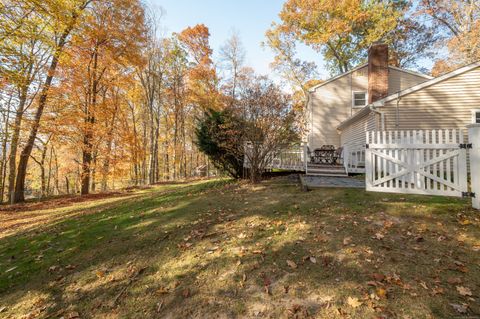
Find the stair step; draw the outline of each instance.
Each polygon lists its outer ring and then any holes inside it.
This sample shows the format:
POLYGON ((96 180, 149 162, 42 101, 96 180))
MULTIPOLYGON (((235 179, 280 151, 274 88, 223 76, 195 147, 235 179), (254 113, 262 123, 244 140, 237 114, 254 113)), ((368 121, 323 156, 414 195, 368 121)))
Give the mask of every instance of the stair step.
POLYGON ((329 173, 313 173, 309 172, 308 171, 307 176, 316 176, 333 177, 347 177, 349 176, 345 173, 341 174, 329 173))
POLYGON ((339 174, 346 173, 344 169, 316 169, 308 168, 308 172, 321 173, 335 173, 339 174))
POLYGON ((347 177, 348 175, 343 165, 316 164, 309 163, 307 166, 307 175, 319 176, 336 177, 347 177))
POLYGON ((344 169, 344 166, 340 165, 336 165, 318 164, 308 164, 307 166, 310 168, 317 168, 334 169, 344 169))

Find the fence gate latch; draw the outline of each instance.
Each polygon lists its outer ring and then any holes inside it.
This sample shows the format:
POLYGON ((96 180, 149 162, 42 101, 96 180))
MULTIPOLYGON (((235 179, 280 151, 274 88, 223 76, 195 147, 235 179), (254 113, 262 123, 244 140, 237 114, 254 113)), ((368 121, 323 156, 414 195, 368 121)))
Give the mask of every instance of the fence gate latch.
POLYGON ((474 198, 476 197, 474 192, 462 192, 462 197, 465 197, 463 198, 467 197, 474 198))
POLYGON ((462 149, 472 149, 472 143, 461 143, 463 144, 459 144, 459 148, 462 149))

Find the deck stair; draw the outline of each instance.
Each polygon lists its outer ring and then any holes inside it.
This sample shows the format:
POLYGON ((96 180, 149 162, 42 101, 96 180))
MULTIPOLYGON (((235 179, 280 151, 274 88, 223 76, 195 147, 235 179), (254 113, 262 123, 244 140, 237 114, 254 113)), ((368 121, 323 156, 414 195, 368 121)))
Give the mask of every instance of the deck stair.
POLYGON ((343 165, 335 165, 315 164, 309 163, 307 166, 307 170, 306 174, 309 175, 319 176, 338 177, 344 177, 348 176, 343 165))

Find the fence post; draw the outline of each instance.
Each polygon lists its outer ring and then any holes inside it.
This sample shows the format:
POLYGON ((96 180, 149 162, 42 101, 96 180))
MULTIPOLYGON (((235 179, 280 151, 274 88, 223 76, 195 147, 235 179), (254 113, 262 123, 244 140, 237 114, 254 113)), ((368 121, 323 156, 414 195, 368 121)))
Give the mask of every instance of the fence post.
POLYGON ((475 197, 472 197, 472 206, 477 209, 480 209, 480 124, 472 124, 467 126, 468 128, 468 141, 472 144, 472 148, 470 151, 470 166, 471 186, 471 190, 475 195, 475 197))
MULTIPOLYGON (((365 154, 365 174, 366 190, 368 191, 372 190, 373 186, 372 167, 373 163, 372 162, 372 156, 370 148, 366 145, 368 145, 373 141, 370 141, 370 133, 368 130, 366 133, 366 137, 365 154)), ((373 135, 376 132, 372 132, 373 135)))

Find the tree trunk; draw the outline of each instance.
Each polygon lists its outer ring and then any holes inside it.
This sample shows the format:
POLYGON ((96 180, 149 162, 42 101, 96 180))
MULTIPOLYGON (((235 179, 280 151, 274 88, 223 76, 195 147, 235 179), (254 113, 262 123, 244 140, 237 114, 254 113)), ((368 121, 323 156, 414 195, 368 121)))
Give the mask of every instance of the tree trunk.
POLYGON ((81 195, 89 194, 90 190, 90 183, 92 175, 92 161, 95 159, 93 147, 93 139, 95 119, 95 115, 99 82, 99 78, 97 77, 98 65, 98 45, 96 43, 92 54, 93 66, 91 80, 91 85, 87 94, 88 98, 85 108, 85 123, 86 125, 84 134, 82 156, 81 192, 81 195))
POLYGON ((7 111, 4 118, 5 127, 4 132, 2 143, 2 157, 0 173, 1 173, 0 198, 0 203, 3 203, 6 180, 7 164, 7 143, 9 135, 9 123, 11 107, 11 101, 13 97, 13 94, 11 94, 9 100, 7 104, 7 111))
POLYGON ((50 149, 49 161, 48 168, 48 173, 46 189, 46 194, 48 197, 51 193, 50 189, 51 179, 52 165, 53 145, 50 149))
POLYGON ((69 181, 68 176, 65 176, 66 189, 66 193, 67 195, 70 194, 69 185, 69 181))
POLYGON ((21 124, 23 118, 24 108, 26 103, 28 87, 25 86, 21 88, 21 92, 20 96, 19 103, 15 116, 15 118, 12 137, 10 145, 9 164, 8 190, 9 198, 10 203, 15 203, 15 188, 16 166, 16 158, 19 140, 20 136, 21 124))
POLYGON ((114 113, 112 117, 112 120, 110 124, 110 128, 108 132, 107 139, 108 137, 107 144, 107 149, 103 167, 102 170, 102 180, 101 187, 102 191, 106 191, 107 189, 107 184, 108 174, 110 167, 110 158, 112 151, 113 136, 113 132, 117 114, 118 107, 117 103, 115 106, 114 113))
POLYGON ((73 29, 77 21, 79 13, 89 4, 91 0, 86 0, 78 10, 73 11, 70 22, 62 32, 51 61, 39 98, 38 106, 33 119, 30 131, 26 144, 21 153, 17 171, 14 196, 13 197, 13 203, 26 201, 24 193, 25 187, 25 181, 28 163, 34 144, 40 124, 40 122, 47 100, 52 82, 55 75, 59 60, 62 53, 68 37, 73 29))

